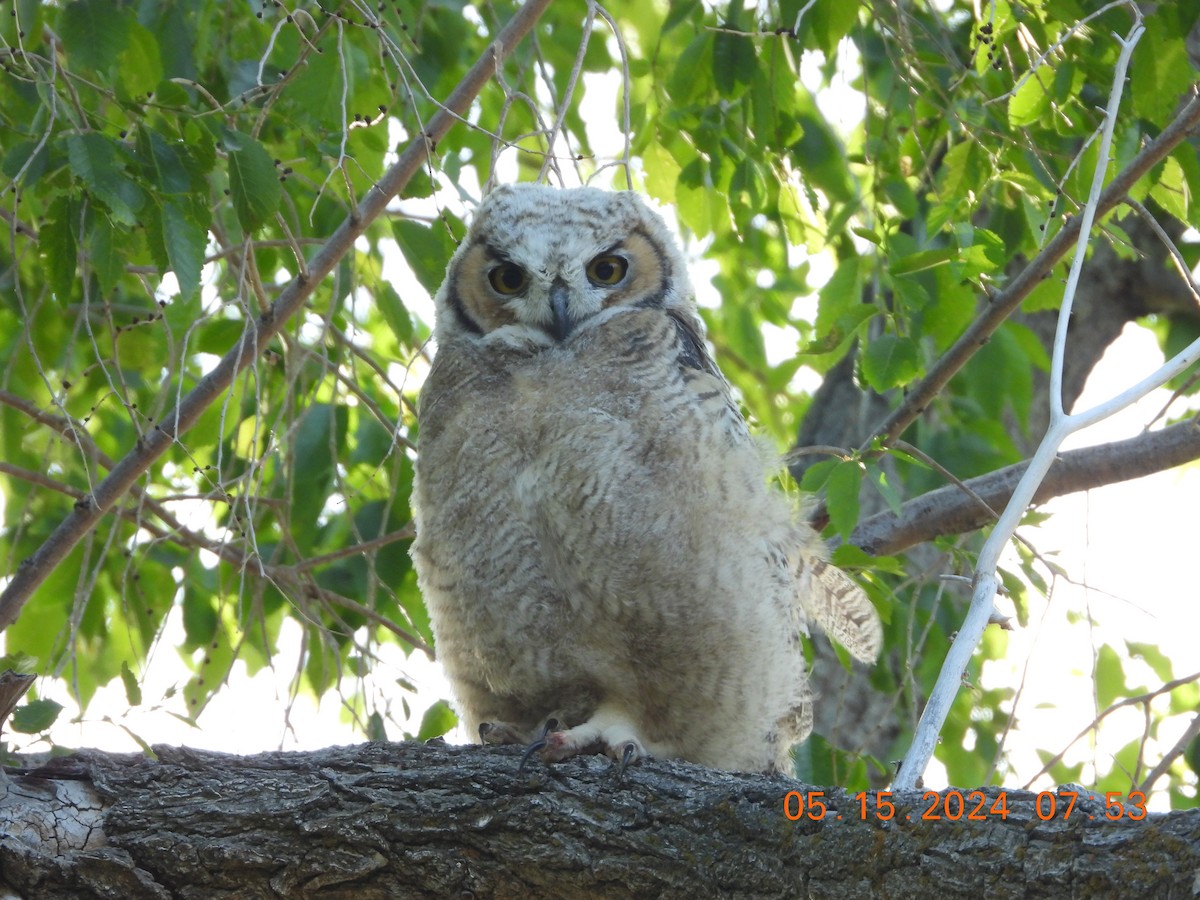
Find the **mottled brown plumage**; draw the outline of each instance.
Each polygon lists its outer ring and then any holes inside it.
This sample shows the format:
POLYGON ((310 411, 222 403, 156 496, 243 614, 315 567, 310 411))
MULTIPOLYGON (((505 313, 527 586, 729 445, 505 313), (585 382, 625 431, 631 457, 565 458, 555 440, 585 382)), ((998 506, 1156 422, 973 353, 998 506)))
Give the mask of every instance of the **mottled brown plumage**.
POLYGON ((868 599, 845 575, 822 560, 823 544, 769 480, 775 462, 748 433, 721 373, 708 355, 681 253, 662 221, 633 194, 516 184, 495 190, 484 202, 437 295, 436 360, 421 395, 413 555, 434 628, 437 651, 452 682, 464 722, 490 742, 531 741, 554 719, 541 754, 549 760, 601 749, 624 760, 645 754, 686 759, 726 769, 762 771, 783 767, 788 748, 812 729, 800 634, 814 621, 864 660, 875 657, 880 643, 880 622, 868 599))

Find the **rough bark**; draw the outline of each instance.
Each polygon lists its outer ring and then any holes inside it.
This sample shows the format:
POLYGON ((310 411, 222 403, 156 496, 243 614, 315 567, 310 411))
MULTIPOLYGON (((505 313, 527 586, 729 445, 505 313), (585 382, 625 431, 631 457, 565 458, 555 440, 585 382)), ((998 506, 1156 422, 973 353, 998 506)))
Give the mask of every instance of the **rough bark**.
MULTIPOLYGON (((916 793, 895 796, 895 820, 878 822, 873 793, 867 807, 841 789, 824 789, 825 815, 792 821, 784 812, 788 792, 818 790, 786 778, 723 773, 680 762, 648 761, 619 775, 606 757, 590 757, 519 771, 515 748, 449 747, 437 741, 431 745, 373 743, 309 753, 270 753, 244 758, 169 747, 154 748, 158 758, 88 752, 56 763, 53 774, 14 776, 0 795, 0 892, 25 897, 419 897, 640 896, 977 897, 1190 896, 1200 859, 1200 810, 1106 822, 1103 801, 1080 803, 1069 818, 1039 819, 1033 793, 1007 792, 1007 819, 989 811, 997 790, 989 787, 981 821, 952 820, 921 821, 932 801, 916 793), (31 826, 40 813, 42 833, 31 826)), ((787 811, 801 812, 794 797, 787 811)))

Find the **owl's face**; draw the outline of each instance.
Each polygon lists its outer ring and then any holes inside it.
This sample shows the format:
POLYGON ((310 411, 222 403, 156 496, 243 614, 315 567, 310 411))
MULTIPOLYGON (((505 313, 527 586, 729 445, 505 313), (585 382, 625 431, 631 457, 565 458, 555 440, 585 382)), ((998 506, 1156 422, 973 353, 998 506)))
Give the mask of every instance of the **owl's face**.
POLYGON ((527 342, 548 346, 565 341, 576 332, 622 310, 638 308, 691 309, 692 294, 681 252, 661 219, 632 192, 609 192, 591 188, 559 189, 543 185, 521 184, 498 187, 482 202, 469 233, 452 260, 436 299, 438 340, 466 334, 482 339, 527 342))

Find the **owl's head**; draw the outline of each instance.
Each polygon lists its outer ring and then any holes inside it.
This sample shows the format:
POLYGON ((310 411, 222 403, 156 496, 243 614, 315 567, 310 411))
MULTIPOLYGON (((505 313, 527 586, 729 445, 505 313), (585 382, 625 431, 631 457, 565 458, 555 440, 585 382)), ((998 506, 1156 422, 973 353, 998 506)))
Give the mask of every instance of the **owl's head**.
POLYGON ((623 310, 654 308, 690 311, 693 307, 692 291, 681 252, 662 220, 632 192, 610 192, 586 187, 567 189, 527 183, 498 187, 481 204, 468 234, 451 261, 436 300, 438 340, 460 335, 548 346, 567 340, 573 333, 623 310))

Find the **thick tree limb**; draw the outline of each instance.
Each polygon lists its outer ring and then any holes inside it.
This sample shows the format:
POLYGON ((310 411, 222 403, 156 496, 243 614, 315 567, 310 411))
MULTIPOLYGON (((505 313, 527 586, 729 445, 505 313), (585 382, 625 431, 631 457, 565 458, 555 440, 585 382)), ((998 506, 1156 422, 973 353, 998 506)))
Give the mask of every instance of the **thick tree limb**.
MULTIPOLYGON (((1194 419, 1122 441, 1060 453, 1035 495, 1034 503, 1041 503, 1053 497, 1140 477, 1169 469, 1200 458, 1200 421, 1194 419)), ((973 531, 994 521, 989 512, 956 485, 948 485, 904 503, 899 516, 889 512, 879 513, 861 522, 848 541, 874 555, 890 555, 940 536, 973 531)), ((965 482, 966 486, 994 509, 1003 508, 1028 464, 1023 462, 965 482)))
POLYGON ((550 0, 528 0, 428 122, 427 131, 407 147, 398 160, 368 192, 360 204, 307 263, 307 271, 288 284, 266 313, 246 327, 242 338, 178 405, 150 430, 87 497, 77 503, 72 511, 33 555, 22 562, 0 597, 0 631, 12 623, 35 589, 179 435, 186 431, 256 357, 299 309, 367 227, 384 210, 388 202, 405 187, 428 156, 430 150, 469 110, 471 104, 508 52, 521 41, 549 5, 550 0))
MULTIPOLYGON (((824 789, 825 814, 793 820, 809 787, 789 778, 723 773, 680 762, 646 761, 617 778, 614 764, 600 756, 518 770, 516 749, 374 743, 310 753, 269 753, 245 758, 161 746, 157 759, 90 752, 55 764, 68 780, 15 776, 0 798, 0 893, 36 897, 474 896, 478 897, 789 896, 852 898, 950 897, 1189 896, 1200 859, 1200 810, 1107 822, 1103 800, 1079 799, 1065 822, 1066 797, 1042 796, 1040 809, 1052 819, 1039 821, 1037 795, 1008 790, 1006 819, 992 810, 998 788, 987 788, 987 803, 966 802, 980 820, 950 819, 962 807, 945 793, 896 795, 893 821, 879 822, 874 792, 865 805, 839 788, 824 789), (940 820, 922 820, 933 804, 940 820)), ((1122 794, 1127 811, 1139 814, 1122 794)))

